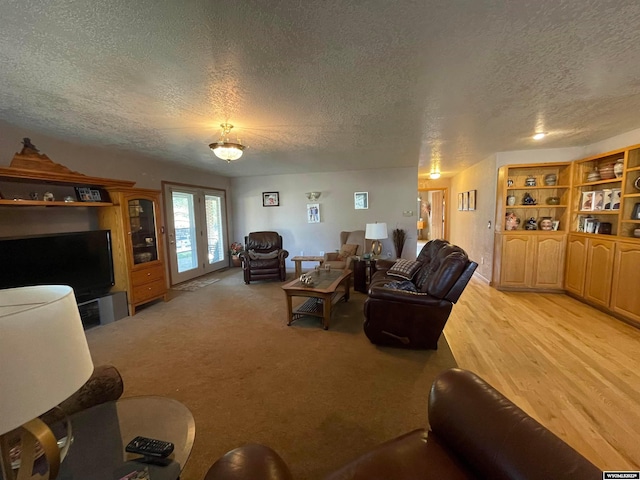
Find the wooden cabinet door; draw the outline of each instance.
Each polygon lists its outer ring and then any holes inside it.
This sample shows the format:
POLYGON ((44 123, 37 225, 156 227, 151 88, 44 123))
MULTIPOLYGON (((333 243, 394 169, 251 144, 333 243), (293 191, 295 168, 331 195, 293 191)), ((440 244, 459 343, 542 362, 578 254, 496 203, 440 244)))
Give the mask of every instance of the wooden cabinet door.
POLYGON ((531 284, 533 269, 533 240, 531 235, 504 235, 502 244, 501 265, 500 286, 529 288, 531 284))
POLYGON ((564 236, 554 235, 540 235, 535 238, 535 247, 534 251, 535 263, 535 270, 533 274, 533 278, 532 287, 543 289, 563 289, 564 262, 565 244, 564 236))
POLYGON ((584 299, 608 308, 610 303, 615 245, 614 241, 610 240, 603 240, 596 238, 588 238, 587 259, 584 299))
POLYGON ((575 236, 571 235, 568 240, 567 257, 565 272, 565 289, 577 295, 582 297, 584 293, 584 288, 586 272, 587 256, 587 238, 580 236, 575 236))
POLYGON ((638 287, 639 284, 638 275, 640 271, 640 246, 628 243, 619 242, 615 254, 614 267, 612 297, 611 295, 611 308, 615 311, 640 322, 640 293, 638 287))

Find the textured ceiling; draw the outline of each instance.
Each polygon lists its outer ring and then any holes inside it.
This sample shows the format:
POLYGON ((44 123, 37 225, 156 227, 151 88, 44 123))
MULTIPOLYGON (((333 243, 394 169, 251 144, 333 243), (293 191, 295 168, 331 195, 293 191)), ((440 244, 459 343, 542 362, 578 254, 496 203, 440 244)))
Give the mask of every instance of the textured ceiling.
POLYGON ((0 4, 0 119, 32 130, 35 145, 38 131, 73 141, 140 152, 228 176, 332 171, 417 165, 423 173, 436 161, 446 177, 498 151, 583 145, 640 127, 640 3, 635 0, 504 0, 392 1, 130 0, 3 0, 0 4), (224 120, 236 125, 231 135, 249 146, 242 159, 229 165, 213 156, 207 145, 218 138, 224 120), (537 128, 550 133, 544 141, 534 142, 530 137, 537 128))

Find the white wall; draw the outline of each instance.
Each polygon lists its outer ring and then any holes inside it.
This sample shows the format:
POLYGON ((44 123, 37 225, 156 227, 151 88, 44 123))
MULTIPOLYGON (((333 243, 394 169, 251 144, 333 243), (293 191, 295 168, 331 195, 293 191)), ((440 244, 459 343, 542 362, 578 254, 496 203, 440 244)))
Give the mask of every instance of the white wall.
POLYGON ((463 248, 468 254, 470 259, 478 263, 476 273, 490 282, 491 278, 493 257, 493 242, 497 176, 496 171, 496 155, 491 155, 481 162, 469 168, 452 178, 450 191, 451 199, 450 217, 451 221, 450 234, 451 242, 463 248), (457 206, 458 193, 476 190, 476 211, 458 211, 457 206))
POLYGON ((588 157, 638 144, 640 144, 640 129, 636 129, 620 135, 589 145, 585 148, 585 154, 580 158, 588 157))
MULTIPOLYGON (((278 231, 283 237, 284 248, 290 252, 289 258, 299 255, 320 255, 321 251, 329 252, 340 248, 339 235, 340 231, 364 230, 366 223, 387 222, 389 238, 383 241, 383 257, 389 253, 395 258, 391 235, 393 228, 402 228, 408 233, 402 257, 415 258, 417 233, 416 188, 417 168, 397 168, 330 173, 318 173, 232 178, 234 228, 230 240, 244 243, 244 236, 253 231, 269 230, 278 231), (320 203, 321 222, 314 224, 307 223, 306 210, 307 203, 320 203), (279 191, 280 207, 262 207, 262 192, 279 191), (365 210, 354 210, 354 193, 362 191, 369 193, 369 208, 365 210), (322 196, 315 202, 309 202, 304 193, 310 191, 320 191, 322 196), (412 215, 408 217, 403 216, 404 211, 411 211, 412 215)), ((293 265, 289 259, 288 268, 293 265)))

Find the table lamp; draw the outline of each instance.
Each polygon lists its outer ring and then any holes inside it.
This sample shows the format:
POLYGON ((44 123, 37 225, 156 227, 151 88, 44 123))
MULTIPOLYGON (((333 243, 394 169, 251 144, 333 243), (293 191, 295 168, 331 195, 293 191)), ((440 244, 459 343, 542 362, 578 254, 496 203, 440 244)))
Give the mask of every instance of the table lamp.
POLYGON ((370 224, 366 224, 365 238, 370 240, 374 240, 372 244, 372 255, 375 257, 379 257, 382 252, 382 244, 379 240, 388 238, 387 227, 387 223, 376 223, 370 224))
POLYGON ((56 406, 77 391, 89 378, 93 371, 93 365, 72 287, 56 285, 4 289, 0 290, 0 384, 2 388, 0 399, 0 470, 5 480, 40 478, 54 479, 57 475, 60 463, 60 452, 55 437, 47 425, 37 417, 56 406), (38 441, 46 457, 49 471, 43 476, 32 477, 38 441), (19 469, 14 472, 10 456, 11 440, 18 436, 21 440, 19 469))

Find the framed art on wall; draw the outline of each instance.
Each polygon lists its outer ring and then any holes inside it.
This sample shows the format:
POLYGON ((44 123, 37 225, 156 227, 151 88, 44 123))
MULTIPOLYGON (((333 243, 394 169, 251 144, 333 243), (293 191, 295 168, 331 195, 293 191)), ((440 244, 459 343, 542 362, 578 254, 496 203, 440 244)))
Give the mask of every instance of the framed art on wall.
POLYGON ((460 193, 458 195, 458 210, 461 211, 463 210, 463 195, 464 194, 460 193))
POLYGON ((354 195, 354 208, 357 209, 368 209, 368 192, 355 192, 354 195))
POLYGON ((310 223, 320 223, 320 215, 319 206, 318 202, 313 204, 307 204, 307 222, 310 223))
POLYGON ((263 207, 279 206, 279 192, 263 192, 262 195, 263 207))
POLYGON ((462 195, 462 209, 463 211, 467 211, 468 210, 469 192, 463 192, 462 195))
POLYGON ((476 207, 476 190, 472 190, 468 192, 469 196, 468 203, 468 210, 471 211, 475 211, 476 207))

